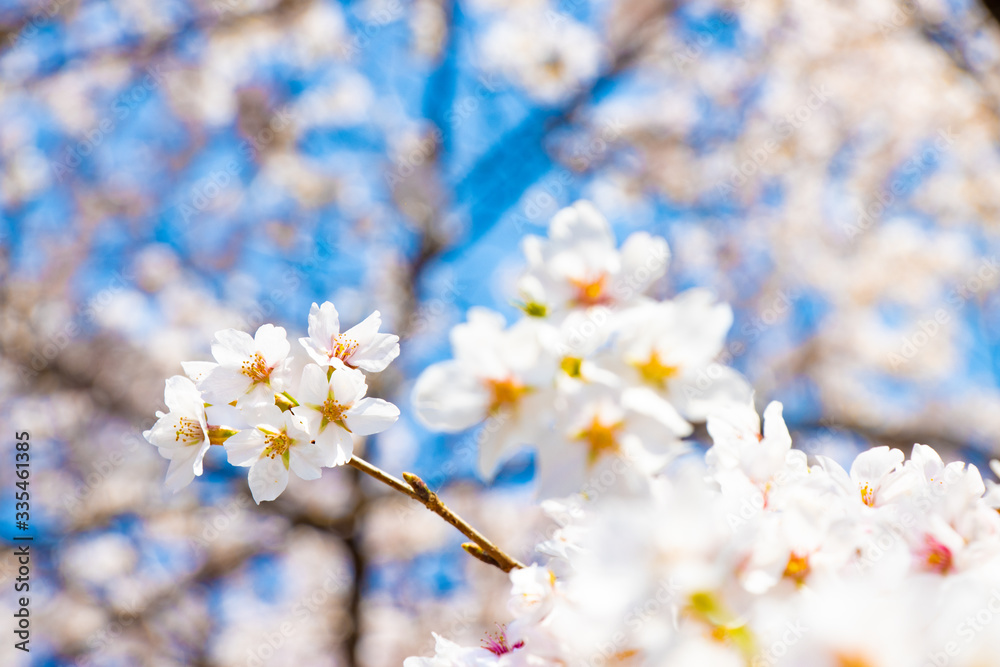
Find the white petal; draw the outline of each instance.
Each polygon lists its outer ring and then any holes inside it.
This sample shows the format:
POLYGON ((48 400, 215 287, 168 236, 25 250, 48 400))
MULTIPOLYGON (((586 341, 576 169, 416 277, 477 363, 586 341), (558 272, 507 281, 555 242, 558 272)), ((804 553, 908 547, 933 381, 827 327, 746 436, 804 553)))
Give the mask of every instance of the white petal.
POLYGON ((308 329, 309 337, 322 346, 328 348, 332 338, 338 335, 340 330, 339 315, 334 305, 330 302, 325 302, 320 306, 313 302, 308 319, 308 329))
POLYGON ((199 361, 187 361, 182 363, 182 367, 185 373, 190 379, 196 383, 201 382, 218 364, 213 362, 199 361))
POLYGON ((412 395, 412 404, 420 421, 431 428, 449 432, 459 431, 470 427, 484 419, 487 415, 490 399, 482 382, 470 374, 460 361, 445 361, 428 367, 419 377, 415 383, 412 395))
POLYGON ((198 448, 190 447, 191 451, 184 456, 171 459, 165 479, 165 486, 170 490, 175 493, 179 491, 191 483, 195 476, 194 462, 198 454, 198 448))
POLYGON ((201 393, 189 378, 177 375, 166 380, 164 396, 166 404, 170 411, 184 417, 201 420, 204 414, 204 403, 201 393))
POLYGON ((398 357, 400 352, 399 337, 395 335, 378 333, 374 335, 369 343, 359 348, 350 358, 350 363, 357 368, 365 371, 374 373, 383 371, 392 361, 398 357))
POLYGON ((314 362, 322 366, 328 366, 330 362, 329 349, 324 345, 322 345, 312 338, 300 338, 299 341, 305 351, 314 362))
POLYGON ((345 415, 345 421, 348 427, 355 435, 364 436, 382 432, 395 423, 399 416, 400 412, 397 406, 382 399, 374 398, 364 398, 355 404, 345 415))
POLYGON ((298 402, 303 405, 321 405, 329 398, 330 384, 327 378, 327 370, 319 365, 315 364, 309 364, 303 370, 297 398, 298 402))
POLYGON ((212 346, 212 353, 218 363, 233 369, 238 369, 242 363, 256 352, 256 348, 253 338, 247 333, 233 329, 227 329, 215 333, 216 342, 212 346))
POLYGON ((886 446, 879 446, 866 451, 858 455, 851 467, 851 478, 857 482, 878 482, 893 469, 902 464, 905 456, 901 450, 890 448, 886 446))
POLYGON ((264 434, 256 428, 243 430, 227 439, 224 444, 228 461, 231 465, 242 466, 252 465, 262 454, 266 446, 264 434))
POLYGON ((248 480, 252 495, 256 503, 273 500, 279 496, 287 486, 289 473, 281 457, 263 457, 254 464, 249 471, 248 480))
POLYGON ((294 445, 289 451, 289 463, 291 471, 304 480, 311 480, 318 479, 321 475, 321 469, 325 461, 325 455, 322 449, 316 444, 308 442, 294 445))
POLYGON ((323 467, 333 467, 346 464, 353 454, 353 437, 339 426, 335 424, 328 424, 326 428, 316 436, 316 443, 321 451, 323 467))
POLYGON ((342 405, 349 406, 360 400, 367 393, 367 385, 363 373, 355 369, 343 367, 334 371, 331 377, 329 386, 336 401, 342 405))
POLYGON ((251 410, 275 405, 275 392, 273 388, 267 384, 255 383, 249 391, 237 398, 237 407, 241 410, 251 410))
POLYGON ((205 401, 214 405, 227 404, 242 397, 251 388, 252 380, 237 370, 219 365, 208 374, 202 381, 201 385, 205 401))
POLYGON ((665 274, 670 257, 669 247, 664 239, 653 236, 645 232, 637 232, 630 235, 621 246, 620 253, 622 262, 621 273, 616 281, 615 294, 629 297, 642 293, 653 283, 665 274))
POLYGON ((287 339, 286 330, 282 327, 277 327, 269 323, 258 328, 254 338, 256 350, 263 356, 268 366, 273 366, 286 358, 290 351, 290 344, 287 339))
POLYGON ((791 437, 782 415, 783 407, 782 403, 773 400, 765 409, 763 416, 764 421, 763 432, 764 437, 769 441, 787 448, 791 448, 791 437))
POLYGON ((355 343, 361 346, 367 345, 378 331, 381 325, 381 319, 380 312, 376 310, 361 322, 344 332, 342 338, 355 343))
POLYGON ((622 394, 621 401, 622 407, 650 418, 654 419, 678 436, 684 437, 691 434, 693 427, 677 411, 671 404, 647 387, 625 389, 622 394))

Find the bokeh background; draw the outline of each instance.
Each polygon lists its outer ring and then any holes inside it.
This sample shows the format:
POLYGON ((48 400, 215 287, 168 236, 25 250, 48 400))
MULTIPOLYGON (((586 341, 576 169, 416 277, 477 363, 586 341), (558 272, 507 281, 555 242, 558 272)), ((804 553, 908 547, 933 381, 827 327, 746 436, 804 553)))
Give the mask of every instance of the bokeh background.
MULTIPOLYGON (((458 550, 461 536, 437 517, 345 469, 327 470, 319 482, 293 483, 280 500, 256 507, 244 476, 213 450, 204 476, 175 496, 161 485, 167 464, 140 436, 162 404, 163 381, 189 359, 207 359, 215 330, 274 322, 302 336, 310 302, 332 299, 350 324, 379 308, 403 352, 372 390, 402 407, 400 423, 363 445, 366 456, 393 473, 408 469, 424 476, 458 511, 523 560, 547 526, 532 505, 533 458, 520 453, 489 486, 474 475, 475 433, 439 437, 415 424, 407 395, 419 370, 448 354, 447 332, 471 305, 488 305, 511 316, 521 237, 544 229, 557 208, 586 197, 606 213, 620 238, 641 228, 667 237, 675 256, 658 295, 705 285, 733 304, 736 317, 724 358, 751 378, 759 404, 781 399, 799 446, 843 458, 870 444, 930 444, 981 465, 1000 449, 1000 301, 1000 30, 986 7, 967 0, 753 0, 677 2, 654 0, 373 0, 338 3, 319 0, 1 0, 0 13, 0 413, 2 418, 0 600, 13 609, 13 432, 28 430, 32 441, 32 665, 399 665, 405 656, 432 652, 431 629, 471 644, 504 619, 505 577, 458 550)), ((0 646, 0 664, 30 664, 7 637, 0 646)))

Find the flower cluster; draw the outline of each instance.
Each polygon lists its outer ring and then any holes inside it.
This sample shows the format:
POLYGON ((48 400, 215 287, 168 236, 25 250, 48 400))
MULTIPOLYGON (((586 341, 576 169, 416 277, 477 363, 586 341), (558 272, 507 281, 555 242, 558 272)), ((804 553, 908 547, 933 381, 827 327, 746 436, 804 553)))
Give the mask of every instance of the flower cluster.
POLYGON ((992 663, 1000 650, 1000 633, 986 629, 1000 611, 1000 486, 983 480, 976 466, 944 462, 932 447, 915 444, 908 461, 903 451, 879 446, 859 454, 847 470, 832 459, 795 450, 778 401, 768 405, 760 421, 749 385, 736 373, 715 363, 733 316, 699 289, 658 301, 644 295, 664 272, 668 251, 663 241, 637 233, 616 248, 608 225, 589 204, 579 203, 555 216, 546 239, 531 237, 523 244, 528 266, 519 283, 526 317, 509 328, 493 313, 477 309, 451 335, 456 358, 429 368, 414 387, 418 414, 431 426, 455 431, 485 420, 481 465, 486 474, 512 449, 525 443, 536 446, 543 507, 557 526, 537 544, 538 563, 511 572, 510 623, 480 646, 463 646, 437 635, 435 657, 407 659, 406 667, 606 665, 820 665, 824 666, 967 665, 992 663), (704 454, 679 446, 697 421, 704 421, 713 444, 704 454))
POLYGON ((203 472, 203 458, 211 445, 224 445, 230 464, 247 467, 250 488, 255 501, 273 500, 286 488, 290 471, 305 480, 318 479, 322 468, 346 464, 353 455, 354 437, 382 432, 396 421, 400 412, 394 404, 366 396, 368 388, 364 372, 378 373, 399 355, 398 336, 378 332, 382 322, 378 310, 359 324, 341 333, 338 313, 332 302, 321 305, 313 304, 309 314, 308 333, 295 348, 288 340, 284 328, 263 324, 254 335, 232 329, 217 332, 211 351, 216 362, 187 362, 182 365, 186 375, 168 378, 164 394, 168 413, 157 413, 158 421, 144 435, 170 463, 166 486, 177 491, 203 472))
POLYGON ((670 300, 657 300, 645 294, 665 273, 670 255, 666 241, 643 232, 634 233, 618 248, 609 224, 590 202, 581 201, 553 216, 547 239, 528 235, 522 246, 528 265, 518 284, 524 316, 508 328, 501 315, 481 307, 470 310, 467 322, 455 327, 450 335, 455 358, 427 368, 415 384, 413 402, 418 417, 433 429, 454 432, 488 421, 481 432, 480 472, 490 478, 500 462, 522 444, 538 445, 538 475, 542 496, 554 497, 573 493, 608 471, 653 471, 680 450, 675 446, 693 430, 690 421, 703 421, 713 405, 747 402, 751 389, 741 375, 715 362, 732 322, 732 310, 699 288, 685 292, 670 300))
POLYGON ((545 505, 559 527, 537 547, 549 560, 512 573, 509 609, 515 619, 507 627, 501 652, 488 642, 485 647, 461 647, 439 636, 435 658, 409 658, 407 667, 478 665, 811 665, 856 666, 993 664, 1000 648, 1000 636, 991 625, 1000 619, 1000 486, 984 482, 976 467, 958 462, 946 464, 930 446, 915 445, 908 461, 901 450, 877 447, 858 455, 848 471, 824 456, 810 466, 804 452, 794 449, 778 402, 765 409, 763 431, 752 405, 723 409, 708 418, 714 444, 705 455, 676 459, 668 472, 651 479, 649 495, 551 501, 545 505))

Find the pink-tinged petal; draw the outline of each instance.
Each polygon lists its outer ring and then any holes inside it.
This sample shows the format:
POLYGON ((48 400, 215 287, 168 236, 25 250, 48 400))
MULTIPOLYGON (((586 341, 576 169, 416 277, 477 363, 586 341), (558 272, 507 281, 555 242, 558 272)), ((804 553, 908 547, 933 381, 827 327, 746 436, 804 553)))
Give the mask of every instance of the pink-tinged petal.
POLYGON ((281 456, 263 457, 254 464, 249 471, 248 480, 252 495, 256 503, 273 500, 281 494, 287 486, 289 473, 281 456))
POLYGON ((254 338, 256 350, 260 352, 268 366, 272 367, 285 359, 291 350, 286 331, 283 327, 278 327, 268 323, 258 328, 254 338))
POLYGON ((231 465, 242 466, 249 466, 259 459, 266 446, 264 434, 257 428, 243 430, 227 439, 224 444, 228 461, 231 465))
POLYGON ((345 415, 345 420, 348 427, 355 435, 363 436, 378 433, 384 431, 396 422, 399 416, 400 412, 397 406, 384 400, 376 398, 364 398, 356 403, 345 415))
POLYGON ((483 382, 466 371, 464 364, 456 361, 445 361, 428 367, 418 378, 412 393, 412 402, 419 420, 431 428, 448 432, 454 432, 468 428, 481 421, 487 416, 491 398, 483 382))
POLYGON ((254 340, 249 334, 233 329, 227 329, 215 333, 216 342, 212 346, 212 353, 218 363, 233 369, 238 369, 245 360, 253 356, 256 351, 254 340))
POLYGON ((289 449, 289 464, 291 471, 304 480, 312 480, 317 479, 321 476, 321 472, 325 459, 324 452, 316 443, 299 443, 289 449))
POLYGON ((165 479, 165 486, 171 491, 176 493, 191 483, 195 477, 194 460, 198 453, 196 448, 191 447, 192 452, 185 456, 171 459, 165 479))
POLYGON ((236 370, 220 365, 208 374, 201 383, 204 400, 212 405, 227 404, 242 397, 250 388, 253 383, 250 378, 236 370))
POLYGON ((350 363, 357 368, 372 373, 383 371, 392 361, 398 357, 400 352, 398 336, 391 334, 375 334, 367 345, 362 344, 349 359, 350 363))
POLYGON ((334 305, 330 302, 324 302, 320 307, 314 302, 311 307, 308 322, 308 334, 316 343, 326 348, 330 345, 332 339, 339 334, 340 328, 339 315, 334 305))
POLYGON ((321 405, 329 398, 330 387, 326 369, 316 364, 310 364, 303 368, 297 399, 301 405, 321 405))
POLYGON ((336 424, 329 424, 316 436, 316 444, 321 448, 323 467, 334 467, 346 464, 353 454, 353 436, 336 424))
POLYGON ((364 397, 367 391, 367 385, 363 373, 355 369, 342 367, 332 373, 329 386, 337 403, 346 406, 352 405, 364 397))
POLYGON ((199 384, 218 364, 213 362, 199 361, 189 361, 181 363, 185 374, 194 382, 199 384))

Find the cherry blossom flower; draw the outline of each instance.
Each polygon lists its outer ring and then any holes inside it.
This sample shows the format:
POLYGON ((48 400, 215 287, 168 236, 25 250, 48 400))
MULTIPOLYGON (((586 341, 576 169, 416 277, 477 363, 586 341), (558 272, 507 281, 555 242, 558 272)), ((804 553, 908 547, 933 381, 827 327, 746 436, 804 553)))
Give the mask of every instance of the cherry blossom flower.
POLYGON ((364 376, 360 371, 348 367, 334 356, 328 369, 311 363, 304 368, 297 396, 299 404, 291 409, 294 414, 303 419, 309 433, 314 434, 316 443, 325 454, 325 466, 330 467, 344 464, 351 458, 353 451, 353 435, 364 436, 381 432, 396 422, 400 413, 396 406, 382 399, 366 397, 367 387, 364 376))
MULTIPOLYGON (((286 338, 285 329, 264 323, 257 331, 254 337, 234 329, 223 330, 216 333, 216 341, 212 346, 212 353, 218 363, 216 367, 210 369, 200 382, 200 388, 205 394, 206 400, 212 404, 223 404, 235 401, 241 406, 253 408, 274 404, 275 395, 289 388, 292 360, 289 356, 290 346, 286 338)), ((197 375, 205 372, 206 366, 188 366, 187 370, 197 375)))
POLYGON ((452 329, 451 340, 455 359, 429 366, 419 377, 413 389, 413 404, 418 418, 430 427, 447 432, 461 431, 489 418, 488 433, 480 449, 480 472, 485 477, 491 477, 498 463, 517 446, 534 441, 546 418, 556 364, 542 344, 540 328, 545 325, 525 318, 507 329, 502 315, 484 308, 474 308, 469 311, 468 322, 452 329))
POLYGON ((321 468, 335 465, 335 459, 313 440, 304 419, 289 412, 283 412, 273 404, 256 410, 250 417, 254 427, 239 432, 224 443, 229 463, 237 466, 250 467, 248 479, 253 498, 258 503, 277 498, 287 487, 290 470, 303 480, 318 479, 321 475, 321 468))
POLYGON ((211 444, 209 436, 205 406, 200 392, 191 380, 182 376, 173 376, 166 381, 164 399, 169 413, 156 412, 158 420, 151 429, 143 432, 143 437, 158 448, 159 453, 170 461, 166 479, 166 486, 175 492, 188 485, 196 477, 203 474, 203 459, 211 444))
POLYGON ((537 236, 527 236, 521 245, 529 266, 517 285, 529 315, 560 315, 568 310, 601 306, 620 306, 636 301, 652 283, 664 275, 669 257, 669 250, 664 240, 642 232, 630 235, 619 252, 609 223, 590 202, 580 201, 560 211, 551 220, 547 240, 537 236))
POLYGON ((313 302, 310 310, 308 322, 308 337, 299 340, 313 361, 322 366, 330 366, 333 359, 338 359, 349 367, 369 372, 381 372, 399 355, 398 336, 378 332, 381 324, 380 311, 375 311, 359 324, 341 333, 339 315, 333 303, 325 302, 320 306, 313 302))
POLYGON ((681 293, 674 300, 637 305, 622 312, 619 317, 614 345, 616 358, 610 369, 634 384, 647 387, 677 408, 680 413, 690 420, 703 421, 721 405, 747 405, 753 392, 746 380, 734 370, 713 361, 720 352, 732 322, 732 311, 728 305, 716 303, 710 292, 698 288, 681 293))

